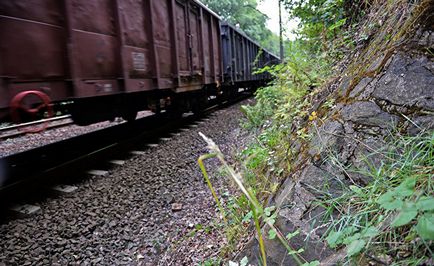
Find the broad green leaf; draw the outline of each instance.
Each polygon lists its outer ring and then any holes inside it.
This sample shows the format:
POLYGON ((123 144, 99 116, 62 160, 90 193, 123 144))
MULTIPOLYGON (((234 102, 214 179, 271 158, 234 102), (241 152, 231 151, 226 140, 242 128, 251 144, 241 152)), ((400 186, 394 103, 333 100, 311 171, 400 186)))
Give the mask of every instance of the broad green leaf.
POLYGON ((414 193, 414 189, 416 184, 416 178, 407 178, 395 189, 395 193, 400 196, 403 197, 410 196, 414 193))
POLYGON ((294 231, 296 232, 291 232, 286 235, 286 239, 289 240, 293 238, 294 236, 298 235, 300 231, 298 230, 294 231))
POLYGON ((347 237, 343 240, 343 243, 347 245, 361 238, 361 234, 359 233, 355 233, 357 234, 351 235, 347 237))
POLYGON ((253 214, 251 210, 250 212, 249 212, 243 217, 242 222, 246 223, 251 221, 253 214))
POLYGON ((395 196, 395 195, 394 191, 389 191, 387 192, 382 195, 377 199, 377 203, 381 205, 381 204, 393 201, 395 196))
POLYGON ((391 225, 393 227, 397 227, 405 225, 411 222, 417 215, 417 213, 418 213, 414 203, 405 203, 402 209, 391 225))
POLYGON ((382 195, 377 199, 377 203, 380 204, 381 207, 388 210, 392 210, 396 208, 396 202, 394 204, 390 204, 395 201, 396 201, 395 196, 395 194, 393 190, 391 191, 389 191, 382 195))
POLYGON ((326 240, 331 248, 333 248, 337 247, 338 244, 342 243, 341 237, 342 239, 343 235, 343 231, 331 231, 327 237, 326 240))
POLYGON ((434 214, 430 213, 431 214, 425 214, 420 217, 419 216, 418 223, 416 229, 421 238, 425 239, 426 240, 434 240, 434 214))
POLYGON ((277 215, 275 214, 271 215, 273 216, 268 217, 267 216, 264 220, 264 222, 271 225, 275 224, 276 219, 277 215))
POLYGON ((268 239, 272 240, 273 238, 274 240, 277 235, 276 231, 274 229, 270 229, 268 232, 268 239))
POLYGON ((390 210, 401 209, 404 203, 401 199, 393 199, 393 200, 381 203, 380 206, 385 209, 388 210, 390 210))
POLYGON ((298 250, 293 250, 288 252, 288 255, 299 254, 304 252, 304 250, 305 249, 301 248, 298 250))
POLYGON ((320 262, 318 261, 314 261, 310 262, 307 262, 301 265, 304 266, 316 266, 320 265, 320 262))
POLYGON ((379 232, 377 228, 373 226, 371 226, 369 227, 364 229, 361 233, 362 237, 365 237, 369 238, 377 236, 379 232))
POLYGON ((246 255, 240 262, 240 266, 247 266, 248 262, 248 259, 246 255))
POLYGON ((416 202, 416 206, 419 211, 430 211, 434 210, 434 197, 430 196, 428 197, 424 196, 426 197, 422 197, 416 202))
POLYGON ((275 207, 273 206, 269 207, 268 207, 264 209, 264 212, 267 217, 271 215, 271 214, 275 209, 275 207))
POLYGON ((348 244, 347 251, 347 255, 349 256, 353 256, 357 254, 365 247, 366 243, 366 241, 362 239, 360 239, 353 241, 349 246, 348 244))
POLYGON ((343 230, 342 230, 345 235, 351 235, 357 231, 359 230, 354 226, 350 226, 348 227, 347 227, 343 230))

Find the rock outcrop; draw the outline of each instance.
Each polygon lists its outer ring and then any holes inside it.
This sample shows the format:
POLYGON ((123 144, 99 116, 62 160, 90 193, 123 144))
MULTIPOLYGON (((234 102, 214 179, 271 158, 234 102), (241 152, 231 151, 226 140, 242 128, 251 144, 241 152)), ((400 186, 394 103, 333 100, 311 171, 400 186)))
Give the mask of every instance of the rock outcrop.
MULTIPOLYGON (((308 127, 312 138, 308 143, 292 143, 296 155, 293 159, 293 169, 297 169, 283 183, 270 204, 276 206, 278 213, 276 225, 284 235, 300 229, 300 234, 291 240, 292 249, 304 248, 303 257, 310 261, 315 260, 331 262, 329 258, 336 252, 328 248, 324 240, 325 227, 321 223, 321 208, 313 206, 312 202, 325 193, 338 197, 344 188, 352 184, 363 185, 370 181, 367 177, 360 174, 345 171, 345 167, 350 165, 360 168, 367 167, 365 157, 385 147, 384 139, 395 131, 416 134, 423 130, 434 130, 434 26, 432 16, 428 14, 428 18, 421 22, 415 30, 413 36, 407 36, 405 41, 391 51, 386 52, 388 56, 372 58, 372 66, 363 73, 348 73, 332 85, 322 89, 324 93, 320 93, 317 102, 323 103, 330 99, 334 99, 335 105, 331 108, 318 104, 311 110, 324 114, 321 122, 314 122, 308 127), (383 61, 380 65, 377 61, 383 61)), ((279 241, 266 239, 268 265, 297 265, 279 241)), ((239 257, 247 256, 253 265, 258 265, 259 257, 257 241, 253 239, 239 257)), ((378 165, 381 160, 381 155, 367 157, 371 165, 378 165)), ((373 49, 368 46, 366 50, 373 49)))

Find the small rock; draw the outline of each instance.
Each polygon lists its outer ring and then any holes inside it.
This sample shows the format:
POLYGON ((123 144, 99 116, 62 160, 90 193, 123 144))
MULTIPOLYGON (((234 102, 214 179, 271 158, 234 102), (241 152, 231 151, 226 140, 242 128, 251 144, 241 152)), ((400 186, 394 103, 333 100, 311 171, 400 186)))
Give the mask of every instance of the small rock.
POLYGON ((100 263, 103 259, 104 258, 96 258, 98 259, 94 259, 92 262, 92 264, 96 265, 96 264, 100 263))
POLYGON ((184 206, 180 203, 173 203, 172 206, 172 211, 176 212, 177 211, 181 211, 183 207, 184 206))
POLYGON ((175 203, 174 202, 174 197, 169 193, 164 193, 163 196, 164 199, 167 204, 175 203))

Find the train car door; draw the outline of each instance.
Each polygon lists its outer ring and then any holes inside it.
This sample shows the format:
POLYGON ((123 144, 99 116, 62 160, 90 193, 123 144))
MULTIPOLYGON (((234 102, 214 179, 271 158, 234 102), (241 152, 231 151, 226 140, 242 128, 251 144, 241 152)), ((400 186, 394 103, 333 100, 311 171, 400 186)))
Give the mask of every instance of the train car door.
POLYGON ((202 55, 201 35, 202 33, 201 28, 200 7, 188 0, 175 0, 176 28, 179 64, 179 73, 181 77, 181 86, 187 86, 200 80, 195 78, 204 74, 202 72, 203 68, 202 66, 203 62, 202 55))
POLYGON ((201 31, 200 24, 201 26, 200 15, 200 7, 194 4, 192 2, 189 7, 189 26, 190 48, 189 46, 191 64, 190 65, 190 70, 194 76, 201 73, 202 67, 202 62, 201 57, 202 59, 201 35, 201 31))
POLYGON ((188 2, 184 0, 177 0, 175 5, 176 23, 176 28, 178 52, 179 71, 181 76, 188 76, 190 73, 191 66, 190 45, 190 40, 188 26, 188 2))

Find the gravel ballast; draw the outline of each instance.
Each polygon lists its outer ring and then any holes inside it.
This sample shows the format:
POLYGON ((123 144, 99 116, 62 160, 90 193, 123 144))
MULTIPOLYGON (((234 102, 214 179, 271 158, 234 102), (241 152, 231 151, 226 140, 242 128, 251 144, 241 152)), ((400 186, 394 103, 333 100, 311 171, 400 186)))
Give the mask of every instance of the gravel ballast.
MULTIPOLYGON (((41 212, 25 219, 11 220, 0 225, 0 264, 13 265, 65 265, 69 264, 116 265, 195 265, 209 258, 216 257, 225 243, 223 232, 218 226, 220 222, 216 213, 216 207, 200 172, 197 162, 198 157, 207 152, 205 143, 197 133, 201 132, 214 140, 226 155, 233 156, 248 140, 248 135, 239 125, 241 115, 240 108, 241 103, 215 113, 206 120, 193 127, 172 136, 170 140, 161 141, 158 146, 146 149, 143 154, 134 156, 127 160, 124 165, 110 169, 109 174, 103 177, 91 177, 76 185, 79 189, 71 194, 49 199, 35 204, 41 207, 41 212)), ((223 178, 214 175, 213 180, 220 191, 225 191, 223 178)), ((216 165, 214 160, 206 164, 211 168, 216 165)))
MULTIPOLYGON (((41 132, 24 134, 19 136, 3 139, 0 133, 0 158, 17 153, 22 152, 39 147, 74 137, 95 131, 118 125, 126 122, 119 118, 112 122, 106 121, 97 123, 86 126, 80 126, 73 124, 56 128, 52 128, 41 132)), ((137 119, 152 115, 153 113, 149 111, 143 111, 138 113, 137 119)), ((15 133, 18 130, 14 130, 15 133)))

